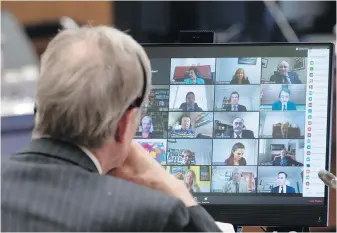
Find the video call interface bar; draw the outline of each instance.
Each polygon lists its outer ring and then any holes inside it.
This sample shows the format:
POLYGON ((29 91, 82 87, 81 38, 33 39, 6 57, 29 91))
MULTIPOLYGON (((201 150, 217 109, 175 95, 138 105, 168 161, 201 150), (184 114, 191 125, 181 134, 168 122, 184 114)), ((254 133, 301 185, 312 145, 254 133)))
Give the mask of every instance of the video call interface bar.
POLYGON ((304 166, 306 97, 306 89, 311 87, 311 82, 307 83, 307 57, 234 57, 232 58, 161 58, 151 59, 153 87, 146 107, 147 112, 143 114, 135 137, 150 154, 157 161, 184 183, 192 193, 262 193, 301 196, 303 192, 304 166))

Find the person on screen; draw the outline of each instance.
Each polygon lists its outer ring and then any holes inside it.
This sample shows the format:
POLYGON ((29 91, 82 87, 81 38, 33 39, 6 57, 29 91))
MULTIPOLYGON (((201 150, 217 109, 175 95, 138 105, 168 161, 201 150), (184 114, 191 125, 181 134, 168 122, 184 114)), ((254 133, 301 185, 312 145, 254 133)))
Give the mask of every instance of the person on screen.
POLYGON ((280 154, 279 156, 275 156, 273 162, 273 166, 303 166, 303 164, 293 159, 292 158, 288 153, 286 149, 282 149, 280 154))
POLYGON ((144 116, 141 121, 141 125, 139 130, 140 131, 136 133, 136 137, 139 137, 147 139, 153 138, 153 136, 152 134, 154 129, 152 121, 152 118, 149 116, 144 116))
POLYGON ((248 193, 248 183, 243 179, 242 178, 242 173, 238 170, 240 169, 235 168, 232 173, 232 177, 230 181, 226 182, 224 187, 223 190, 224 193, 248 193))
POLYGON ((184 84, 205 84, 205 82, 203 78, 202 78, 200 73, 198 69, 195 67, 190 67, 188 71, 189 75, 189 78, 184 79, 184 84))
POLYGON ((190 192, 191 193, 195 193, 200 192, 200 188, 198 184, 197 183, 196 175, 194 171, 194 170, 190 170, 192 169, 186 171, 184 181, 185 185, 190 192))
POLYGON ((235 119, 234 119, 232 124, 233 126, 233 130, 226 131, 224 134, 224 137, 235 138, 255 139, 254 135, 253 131, 245 129, 244 120, 241 118, 237 118, 235 119))
POLYGON ((183 155, 183 164, 186 165, 192 165, 193 159, 193 152, 189 150, 184 150, 183 155))
POLYGON ((187 137, 189 138, 194 137, 192 138, 196 137, 195 132, 195 131, 191 129, 191 118, 188 116, 183 116, 181 120, 181 129, 171 130, 173 131, 169 132, 169 137, 187 137))
POLYGON ((230 104, 224 106, 224 109, 228 112, 246 112, 247 110, 247 109, 244 105, 240 105, 239 102, 239 93, 235 91, 231 93, 230 98, 230 104))
POLYGON ((181 104, 179 108, 180 109, 184 111, 204 111, 197 105, 199 104, 195 103, 195 94, 192 92, 188 92, 186 96, 186 102, 181 104))
POLYGON ((295 102, 289 101, 290 95, 290 90, 286 88, 282 88, 279 94, 279 100, 278 100, 272 104, 272 110, 276 110, 287 111, 296 110, 296 104, 295 102))
POLYGON ((295 72, 289 72, 289 63, 285 61, 281 61, 278 65, 277 70, 270 78, 270 82, 272 82, 278 84, 302 84, 301 80, 299 78, 298 74, 295 72))
POLYGON ((240 69, 237 69, 230 83, 231 84, 250 84, 248 77, 247 77, 243 68, 238 68, 240 69))
POLYGON ((276 132, 277 133, 273 134, 273 138, 285 138, 283 139, 295 138, 297 138, 292 135, 293 134, 289 134, 289 128, 290 124, 287 122, 285 122, 281 124, 281 129, 280 131, 276 131, 276 132))
POLYGON ((230 157, 225 160, 225 165, 230 166, 246 166, 246 161, 244 157, 243 158, 245 151, 245 146, 241 143, 235 143, 232 148, 230 157))
POLYGON ((280 193, 285 194, 296 193, 295 189, 293 187, 286 185, 286 183, 288 175, 284 172, 280 172, 278 173, 277 182, 278 186, 274 187, 271 189, 271 193, 280 193))

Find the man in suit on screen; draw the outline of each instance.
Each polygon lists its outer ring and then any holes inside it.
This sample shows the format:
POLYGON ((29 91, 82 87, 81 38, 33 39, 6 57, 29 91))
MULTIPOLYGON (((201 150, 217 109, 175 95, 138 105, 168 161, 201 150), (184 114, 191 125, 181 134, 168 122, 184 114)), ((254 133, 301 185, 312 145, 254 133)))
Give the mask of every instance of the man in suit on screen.
POLYGON ((295 189, 293 187, 286 185, 286 183, 288 175, 284 172, 280 172, 278 173, 277 182, 278 186, 275 187, 271 189, 271 193, 289 194, 296 193, 295 189))
POLYGON ((228 112, 246 112, 247 110, 246 106, 242 105, 239 104, 239 93, 235 91, 231 93, 230 98, 230 104, 227 104, 223 106, 223 109, 228 112))
POLYGON ((297 110, 296 109, 296 103, 291 101, 289 101, 290 97, 290 90, 287 88, 282 88, 282 89, 279 94, 279 100, 278 100, 272 104, 272 110, 285 111, 297 110))
POLYGON ((223 188, 223 192, 226 193, 248 193, 248 183, 243 179, 242 178, 242 173, 238 170, 240 169, 235 168, 232 173, 232 177, 230 181, 226 182, 223 188))
POLYGON ((303 164, 293 159, 292 158, 291 156, 287 154, 287 150, 286 149, 282 149, 280 155, 275 157, 274 158, 273 162, 273 166, 303 166, 303 164))
POLYGON ((111 27, 101 26, 63 30, 50 42, 42 57, 39 77, 37 81, 36 96, 36 113, 33 139, 29 145, 16 155, 6 157, 1 160, 2 193, 1 198, 1 231, 27 232, 29 231, 78 232, 145 232, 220 231, 213 219, 203 208, 197 204, 183 183, 165 171, 133 138, 138 127, 144 103, 148 96, 151 84, 151 69, 149 60, 143 48, 129 36, 111 27))
POLYGON ((278 84, 302 84, 301 80, 299 78, 298 74, 295 72, 290 72, 289 69, 289 63, 285 61, 281 61, 278 66, 277 69, 277 70, 270 78, 270 82, 272 82, 278 84))
POLYGON ((232 138, 237 138, 250 139, 255 139, 253 131, 245 129, 244 120, 241 118, 235 118, 233 122, 233 130, 226 131, 224 135, 225 137, 232 138))

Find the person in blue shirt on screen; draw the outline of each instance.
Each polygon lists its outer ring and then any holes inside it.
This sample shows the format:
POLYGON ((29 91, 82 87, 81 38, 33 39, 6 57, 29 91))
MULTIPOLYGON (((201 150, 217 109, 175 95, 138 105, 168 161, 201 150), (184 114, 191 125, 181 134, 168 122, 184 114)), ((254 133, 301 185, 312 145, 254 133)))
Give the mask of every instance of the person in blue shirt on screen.
POLYGON ((191 129, 191 118, 188 116, 183 116, 181 120, 181 129, 179 129, 173 130, 168 133, 169 138, 196 138, 195 131, 191 129))
POLYGON ((190 67, 188 71, 189 78, 184 79, 184 84, 205 84, 205 82, 203 78, 202 78, 200 73, 198 69, 195 67, 190 67))
POLYGON ((272 110, 287 111, 296 110, 296 103, 291 101, 289 101, 290 95, 290 90, 287 88, 282 88, 279 94, 279 100, 273 103, 272 106, 272 110))

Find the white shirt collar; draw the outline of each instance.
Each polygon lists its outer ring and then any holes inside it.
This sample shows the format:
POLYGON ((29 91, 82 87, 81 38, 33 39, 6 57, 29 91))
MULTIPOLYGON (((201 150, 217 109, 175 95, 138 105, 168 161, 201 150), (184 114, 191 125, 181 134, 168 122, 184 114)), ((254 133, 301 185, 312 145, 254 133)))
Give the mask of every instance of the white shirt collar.
POLYGON ((79 147, 92 161, 96 167, 99 173, 100 174, 102 175, 103 173, 102 168, 98 160, 94 154, 89 150, 86 148, 82 146, 79 146, 79 147))
POLYGON ((283 187, 283 193, 286 193, 286 185, 281 186, 279 186, 279 193, 281 193, 281 191, 282 187, 283 187))
POLYGON ((241 132, 238 136, 234 131, 234 138, 239 138, 237 137, 242 138, 242 130, 241 132))

